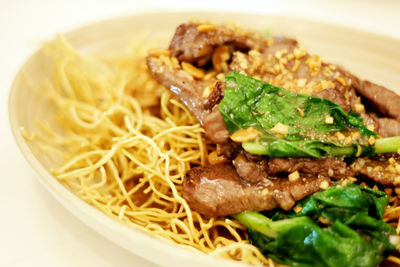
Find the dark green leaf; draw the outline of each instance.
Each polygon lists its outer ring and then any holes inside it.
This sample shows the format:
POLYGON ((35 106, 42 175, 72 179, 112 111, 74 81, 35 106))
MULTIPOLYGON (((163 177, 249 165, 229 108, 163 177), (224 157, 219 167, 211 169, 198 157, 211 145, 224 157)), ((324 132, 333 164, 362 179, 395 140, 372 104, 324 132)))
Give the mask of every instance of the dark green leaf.
POLYGON ((387 256, 396 251, 396 247, 390 242, 390 237, 395 234, 395 230, 381 220, 384 209, 388 203, 388 199, 384 192, 374 190, 356 185, 350 185, 343 187, 333 187, 327 190, 315 193, 297 204, 303 208, 298 214, 292 211, 279 211, 275 213, 272 220, 256 212, 244 212, 233 216, 248 228, 251 242, 258 247, 266 256, 270 257, 278 262, 292 266, 333 266, 337 267, 368 266, 376 266, 387 256), (327 226, 318 221, 322 216, 325 222, 331 221, 327 226))
POLYGON ((252 78, 238 73, 229 73, 226 77, 226 86, 224 98, 218 106, 223 116, 228 129, 231 134, 238 130, 251 127, 257 129, 262 135, 256 142, 245 144, 244 148, 251 153, 267 155, 271 157, 300 157, 309 156, 319 158, 328 155, 337 155, 354 156, 360 148, 363 148, 359 156, 374 155, 374 147, 368 144, 367 139, 371 136, 377 135, 365 127, 360 115, 354 112, 346 113, 336 104, 329 100, 295 93, 252 78), (336 135, 337 131, 347 135, 359 132, 359 137, 354 139, 351 144, 347 144, 336 135), (279 134, 270 130, 279 123, 288 127, 288 134, 279 134), (333 119, 332 123, 325 122, 328 117, 333 119))

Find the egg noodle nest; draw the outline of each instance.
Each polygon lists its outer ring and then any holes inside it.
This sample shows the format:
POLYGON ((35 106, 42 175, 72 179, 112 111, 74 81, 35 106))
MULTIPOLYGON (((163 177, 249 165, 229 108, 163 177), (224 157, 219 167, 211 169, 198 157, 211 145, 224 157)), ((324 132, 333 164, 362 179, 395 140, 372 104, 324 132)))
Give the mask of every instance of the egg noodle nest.
MULTIPOLYGON (((53 74, 39 84, 31 85, 40 95, 48 99, 55 108, 55 112, 50 119, 60 127, 61 131, 45 121, 37 122, 39 130, 33 131, 22 130, 25 139, 36 144, 43 151, 60 159, 61 164, 50 169, 53 176, 83 200, 114 219, 130 227, 140 230, 158 238, 215 256, 257 265, 278 266, 271 260, 264 257, 258 249, 249 243, 245 227, 230 217, 207 218, 192 210, 182 197, 182 185, 186 172, 193 166, 207 164, 207 156, 214 148, 203 138, 203 130, 194 118, 181 103, 173 99, 166 89, 153 80, 147 68, 145 58, 148 49, 155 45, 150 43, 136 43, 127 55, 110 57, 83 55, 77 52, 63 36, 58 36, 54 41, 45 43, 40 52, 53 65, 53 74)), ((391 205, 386 211, 384 219, 397 224, 400 208, 392 204, 398 202, 396 196, 391 196, 391 205)), ((388 257, 395 262, 400 262, 396 257, 388 257)))

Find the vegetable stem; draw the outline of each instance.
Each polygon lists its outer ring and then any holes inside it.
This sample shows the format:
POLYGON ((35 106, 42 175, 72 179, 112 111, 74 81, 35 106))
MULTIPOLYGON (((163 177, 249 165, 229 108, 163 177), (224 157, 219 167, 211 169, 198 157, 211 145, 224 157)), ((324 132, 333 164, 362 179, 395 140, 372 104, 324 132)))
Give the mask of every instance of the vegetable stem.
MULTIPOLYGON (((258 133, 258 139, 256 143, 243 143, 244 149, 253 154, 266 155, 270 157, 308 157, 321 158, 327 156, 366 157, 373 156, 376 150, 371 141, 378 136, 363 124, 363 120, 359 113, 351 111, 347 113, 337 104, 327 99, 296 93, 238 73, 231 72, 225 77, 226 83, 224 97, 218 106, 233 141, 240 142, 255 139, 248 134, 246 139, 239 141, 233 138, 238 132, 254 128, 258 133), (343 133, 358 133, 358 137, 353 139, 349 142, 342 142, 343 133), (369 143, 364 141, 368 139, 369 143)), ((389 144, 389 151, 394 151, 389 144)), ((385 145, 385 151, 388 150, 385 145)))
POLYGON ((278 236, 278 233, 272 229, 271 225, 273 222, 272 220, 262 215, 257 212, 251 211, 246 211, 232 216, 239 221, 249 229, 254 229, 254 230, 263 234, 269 237, 274 238, 278 236))
POLYGON ((243 149, 253 154, 260 155, 265 155, 269 156, 270 154, 267 146, 264 146, 263 144, 255 142, 243 142, 242 145, 243 149))
POLYGON ((258 232, 263 234, 268 237, 275 238, 289 226, 289 227, 294 224, 302 224, 307 225, 305 224, 313 223, 311 219, 305 216, 287 219, 277 221, 273 221, 270 219, 257 212, 251 211, 246 211, 232 216, 239 221, 249 229, 252 229, 258 232))
POLYGON ((388 203, 389 199, 383 191, 375 190, 355 184, 345 186, 331 187, 330 189, 318 192, 297 203, 302 209, 298 212, 278 210, 269 218, 257 212, 249 211, 233 215, 233 217, 247 227, 251 244, 258 247, 263 254, 282 264, 297 267, 313 266, 318 267, 357 267, 361 266, 370 267, 376 266, 387 256, 397 251, 399 240, 396 235, 396 231, 388 224, 382 221, 383 213, 388 203))
POLYGON ((390 137, 377 139, 375 145, 375 152, 376 154, 389 153, 395 153, 399 151, 400 149, 400 136, 396 136, 394 137, 390 137))
MULTIPOLYGON (((400 149, 400 136, 396 136, 394 137, 390 137, 377 139, 375 145, 375 154, 392 153, 397 153, 400 149)), ((269 149, 269 146, 264 144, 260 142, 243 142, 242 145, 243 149, 253 154, 270 156, 273 157, 269 149)), ((326 147, 326 154, 333 156, 342 156, 349 157, 354 156, 357 152, 355 146, 340 147, 333 146, 329 147, 326 147)), ((310 155, 301 151, 297 151, 290 154, 291 157, 306 157, 310 155)))
POLYGON ((350 147, 333 147, 330 149, 331 153, 330 154, 334 156, 350 156, 354 155, 354 147, 352 146, 350 147))

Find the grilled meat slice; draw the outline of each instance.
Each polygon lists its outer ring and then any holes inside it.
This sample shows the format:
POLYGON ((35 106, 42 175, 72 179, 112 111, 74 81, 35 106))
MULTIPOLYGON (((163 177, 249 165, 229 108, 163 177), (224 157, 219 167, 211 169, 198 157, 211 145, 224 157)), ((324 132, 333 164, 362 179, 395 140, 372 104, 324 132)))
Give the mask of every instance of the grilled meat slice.
POLYGON ((399 136, 400 134, 400 121, 395 119, 387 118, 378 118, 377 122, 378 126, 378 131, 381 136, 384 137, 399 136))
MULTIPOLYGON (((382 86, 377 85, 368 81, 360 81, 357 77, 337 66, 322 62, 318 56, 310 55, 297 44, 296 40, 283 37, 266 37, 257 32, 247 31, 231 25, 225 25, 201 28, 205 25, 191 24, 183 24, 178 27, 169 47, 172 56, 177 58, 181 61, 187 61, 202 66, 210 62, 215 63, 212 59, 217 48, 224 45, 230 47, 231 61, 229 68, 223 71, 234 71, 252 76, 270 83, 279 86, 302 93, 315 95, 329 99, 341 106, 345 111, 354 110, 362 114, 365 119, 371 117, 365 110, 357 93, 375 105, 381 115, 400 121, 400 108, 397 104, 400 100, 400 96, 382 86)), ((377 116, 375 120, 365 121, 374 126, 376 131, 383 137, 400 135, 400 127, 390 127, 395 124, 394 120, 388 125, 386 117, 381 123, 377 116)))
POLYGON ((292 39, 284 38, 281 37, 277 38, 264 37, 261 33, 245 31, 241 28, 230 25, 221 25, 210 30, 202 30, 201 25, 193 24, 182 24, 177 29, 173 37, 169 47, 172 57, 178 58, 178 60, 193 63, 199 66, 203 66, 209 62, 212 58, 213 53, 218 46, 225 45, 230 46, 236 50, 247 51, 251 49, 258 50, 262 50, 269 46, 273 42, 275 42, 273 46, 275 50, 283 49, 287 46, 296 45, 297 41, 292 39))
POLYGON ((179 100, 194 114, 205 130, 206 137, 216 144, 218 153, 233 161, 237 176, 251 184, 259 184, 266 176, 280 172, 292 172, 298 170, 301 174, 318 173, 338 179, 353 176, 355 169, 350 170, 343 161, 329 159, 325 161, 310 159, 273 159, 268 162, 264 159, 248 157, 238 144, 231 142, 224 121, 218 109, 218 105, 224 94, 224 82, 218 82, 217 75, 207 79, 199 79, 193 76, 191 72, 182 68, 180 62, 189 62, 198 67, 212 68, 212 72, 225 74, 229 71, 234 71, 252 76, 278 86, 301 93, 327 98, 341 106, 345 111, 354 110, 360 113, 366 125, 374 127, 375 131, 384 137, 400 135, 400 121, 395 103, 399 97, 385 88, 378 86, 367 81, 361 81, 356 77, 338 66, 322 62, 318 56, 310 55, 303 49, 293 39, 265 37, 258 33, 243 30, 233 26, 209 26, 194 24, 184 24, 178 27, 169 47, 171 58, 151 57, 147 59, 148 66, 155 79, 172 91, 179 100), (367 112, 358 93, 370 101, 377 104, 379 114, 391 117, 380 117, 372 112, 367 112), (225 54, 222 59, 217 56, 223 50, 225 54), (386 100, 389 104, 389 110, 384 107, 386 100), (210 95, 205 91, 214 88, 210 95), (380 89, 382 93, 382 98, 379 94, 380 89), (312 163, 317 161, 320 165, 312 163))
POLYGON ((351 166, 354 171, 362 175, 379 183, 386 185, 396 185, 400 184, 400 156, 397 154, 385 154, 381 155, 378 155, 372 158, 360 158, 355 161, 351 166))
POLYGON ((276 175, 283 172, 286 173, 291 173, 297 171, 301 173, 308 174, 318 174, 329 177, 333 178, 336 180, 346 179, 350 177, 354 177, 355 173, 352 169, 348 168, 345 162, 341 159, 328 157, 328 158, 315 159, 311 158, 273 158, 268 161, 268 170, 271 175, 276 175))
POLYGON ((349 112, 351 108, 351 106, 349 102, 346 98, 338 89, 334 88, 330 88, 314 93, 313 95, 317 97, 328 99, 337 104, 346 112, 349 112))
MULTIPOLYGON (((224 83, 218 82, 215 77, 207 81, 199 80, 195 79, 190 73, 182 69, 179 64, 175 64, 170 60, 163 60, 162 58, 149 56, 147 59, 147 64, 150 71, 155 79, 173 92, 178 99, 188 108, 201 124, 205 130, 205 135, 214 143, 219 144, 227 142, 228 134, 226 127, 217 105, 223 97, 224 87, 224 83), (207 98, 203 98, 204 90, 212 85, 215 88, 207 98)), ((202 32, 198 30, 199 25, 193 24, 183 24, 178 27, 169 47, 171 57, 179 60, 196 64, 202 66, 209 62, 215 49, 219 46, 227 44, 233 49, 245 50, 254 49, 262 49, 270 45, 273 50, 278 50, 298 43, 294 40, 285 38, 277 38, 273 39, 264 37, 258 33, 240 32, 237 28, 225 26, 221 26, 212 31, 202 32), (274 40, 272 45, 269 44, 274 40)))
MULTIPOLYGON (((275 85, 302 93, 309 94, 329 99, 338 104, 347 112, 351 109, 361 113, 367 123, 374 125, 375 130, 382 136, 400 135, 400 127, 390 127, 397 123, 393 120, 389 126, 386 118, 381 123, 376 115, 371 121, 367 119, 374 117, 366 112, 356 91, 376 105, 381 113, 395 119, 400 116, 400 105, 398 109, 396 103, 400 100, 400 96, 385 88, 367 81, 360 81, 357 77, 337 66, 322 62, 318 56, 308 54, 304 49, 300 48, 295 40, 287 38, 275 38, 265 37, 256 32, 245 31, 233 26, 218 26, 205 31, 201 30, 201 25, 193 24, 184 24, 179 26, 172 40, 169 48, 172 56, 181 61, 187 61, 201 66, 210 62, 215 63, 212 58, 217 48, 224 45, 230 47, 231 62, 225 72, 234 71, 247 74, 275 85)), ((187 84, 191 82, 190 74, 181 70, 175 82, 173 76, 167 75, 168 79, 154 75, 154 64, 148 64, 155 78, 168 88, 175 88, 174 92, 179 93, 178 87, 185 92, 198 92, 194 94, 185 94, 198 99, 194 104, 199 108, 194 108, 191 101, 183 101, 197 118, 211 104, 214 108, 223 97, 223 83, 215 87, 210 103, 199 105, 198 102, 203 102, 202 95, 204 88, 216 79, 207 82, 194 80, 193 86, 187 84), (185 86, 179 83, 179 75, 187 78, 185 86)), ((217 143, 224 142, 222 138, 217 143)), ((219 130, 224 127, 215 127, 219 130)), ((222 122, 221 117, 217 120, 222 122)), ((227 137, 226 133, 221 136, 227 137)), ((198 121, 203 123, 204 119, 198 121)))
POLYGON ((241 179, 232 165, 227 163, 223 163, 216 165, 192 168, 187 174, 183 188, 183 196, 186 200, 192 209, 202 214, 210 216, 224 216, 237 213, 248 210, 270 210, 279 207, 285 210, 291 209, 294 205, 296 201, 319 190, 321 186, 328 186, 330 181, 328 177, 319 175, 316 177, 313 175, 309 175, 292 182, 285 178, 280 178, 272 177, 266 178, 254 185, 250 185, 246 183, 241 179))
POLYGON ((310 158, 275 158, 267 159, 264 157, 255 158, 246 153, 241 152, 232 162, 239 176, 249 183, 253 184, 257 183, 270 176, 276 176, 280 174, 286 175, 298 171, 301 175, 314 174, 318 174, 338 180, 346 179, 350 177, 354 177, 356 173, 353 169, 348 167, 346 163, 342 159, 329 157, 327 158, 316 159, 310 158))
POLYGON ((223 99, 224 95, 225 87, 225 83, 223 82, 216 82, 214 88, 210 94, 205 101, 205 108, 209 110, 213 109, 216 105, 218 105, 221 100, 223 99))
POLYGON ((357 93, 364 97, 373 104, 375 108, 377 108, 380 113, 391 118, 393 118, 400 121, 400 96, 388 89, 382 86, 376 84, 369 81, 362 81, 359 85, 355 87, 357 93))
POLYGON ((400 134, 400 120, 398 120, 391 118, 383 117, 379 117, 373 112, 369 112, 367 113, 361 113, 361 115, 363 119, 365 125, 369 126, 373 125, 373 130, 379 134, 380 136, 385 137, 399 136, 400 134))
POLYGON ((253 184, 257 183, 261 181, 265 178, 268 178, 268 162, 263 156, 260 160, 252 159, 248 159, 244 153, 240 153, 232 162, 239 176, 245 180, 249 183, 253 184))
MULTIPOLYGON (((279 52, 274 55, 270 53, 268 49, 261 53, 251 51, 247 54, 240 52, 234 52, 229 69, 252 76, 278 86, 304 94, 308 94, 328 99, 334 102, 340 106, 347 112, 353 110, 361 114, 366 125, 372 124, 376 132, 385 137, 391 136, 400 135, 400 129, 391 127, 384 123, 380 123, 380 119, 388 120, 390 118, 380 117, 370 112, 367 112, 359 96, 355 93, 366 89, 359 89, 365 87, 382 90, 382 102, 383 97, 397 99, 389 102, 391 107, 396 101, 400 101, 400 96, 385 88, 380 86, 371 86, 372 83, 365 81, 361 81, 356 77, 337 66, 320 62, 319 57, 311 56, 304 52, 294 52, 301 49, 294 46, 287 49, 284 54, 289 54, 303 53, 300 59, 290 60, 286 57, 276 56, 279 52), (282 59, 287 64, 282 65, 282 59)), ((385 110, 378 105, 379 110, 383 115, 388 115, 396 119, 394 115, 396 109, 390 113, 385 110)))
POLYGON ((357 95, 351 92, 353 82, 358 82, 357 78, 341 69, 337 66, 331 64, 323 63, 319 57, 314 55, 310 55, 303 49, 294 44, 282 50, 275 51, 274 46, 267 47, 263 52, 255 51, 251 51, 247 54, 239 51, 233 53, 232 61, 229 66, 230 70, 246 74, 280 87, 301 93, 311 95, 315 95, 330 99, 348 111, 350 107, 356 104, 360 104, 360 100, 357 95))
POLYGON ((187 72, 178 65, 167 64, 166 62, 159 58, 155 57, 147 57, 147 65, 155 80, 167 87, 189 110, 197 119, 205 130, 205 134, 213 143, 225 143, 230 135, 227 130, 221 114, 219 111, 215 102, 211 106, 210 102, 203 98, 202 96, 204 88, 210 85, 211 83, 207 81, 202 81, 196 80, 187 72))

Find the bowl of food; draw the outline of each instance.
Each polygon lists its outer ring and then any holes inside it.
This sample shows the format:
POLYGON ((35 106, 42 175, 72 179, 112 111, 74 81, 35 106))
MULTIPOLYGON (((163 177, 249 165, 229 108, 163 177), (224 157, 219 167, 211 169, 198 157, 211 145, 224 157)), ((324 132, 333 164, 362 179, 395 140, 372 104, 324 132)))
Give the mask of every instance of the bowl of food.
POLYGON ((397 186, 400 180, 400 160, 398 156, 400 128, 399 96, 391 90, 400 87, 398 40, 326 24, 283 17, 232 13, 184 13, 145 14, 113 19, 77 29, 47 42, 23 65, 12 86, 9 101, 10 123, 18 145, 46 188, 71 212, 95 230, 121 246, 158 264, 182 266, 188 265, 211 266, 218 264, 274 264, 328 266, 374 266, 386 258, 396 263, 398 210, 397 186))

